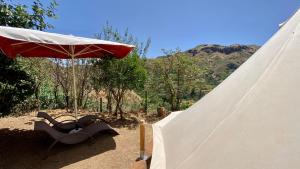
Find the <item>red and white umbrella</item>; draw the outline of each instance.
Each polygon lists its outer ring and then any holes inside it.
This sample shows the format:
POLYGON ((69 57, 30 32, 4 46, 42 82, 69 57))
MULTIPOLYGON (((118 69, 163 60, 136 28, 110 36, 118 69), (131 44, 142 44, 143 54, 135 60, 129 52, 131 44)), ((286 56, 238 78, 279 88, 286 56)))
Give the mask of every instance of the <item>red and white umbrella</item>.
POLYGON ((51 58, 72 59, 73 80, 74 98, 74 104, 75 116, 77 120, 77 113, 76 84, 74 64, 74 59, 79 58, 99 58, 110 55, 111 56, 120 59, 127 56, 132 50, 134 46, 125 44, 107 41, 96 39, 77 37, 70 35, 65 35, 34 30, 19 28, 0 26, 0 49, 7 57, 12 58, 16 58, 17 56, 28 57, 42 57, 51 58))

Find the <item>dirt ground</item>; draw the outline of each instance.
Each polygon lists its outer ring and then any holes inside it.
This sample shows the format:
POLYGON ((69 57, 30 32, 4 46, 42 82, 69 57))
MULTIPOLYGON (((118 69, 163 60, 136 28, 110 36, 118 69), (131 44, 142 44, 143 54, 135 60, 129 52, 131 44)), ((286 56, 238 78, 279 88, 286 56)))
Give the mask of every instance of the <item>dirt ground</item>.
MULTIPOLYGON (((134 161, 139 155, 139 132, 138 121, 135 119, 128 119, 124 121, 110 121, 111 126, 115 128, 120 135, 115 136, 104 133, 100 133, 95 136, 95 142, 88 141, 75 145, 71 145, 57 144, 48 154, 48 158, 44 159, 47 153, 47 149, 53 141, 46 133, 34 131, 33 130, 34 121, 39 120, 35 117, 35 113, 31 113, 25 116, 0 118, 0 169, 53 169, 106 169, 130 169, 134 161)), ((152 140, 152 130, 150 124, 146 126, 146 139, 148 143, 152 140)))

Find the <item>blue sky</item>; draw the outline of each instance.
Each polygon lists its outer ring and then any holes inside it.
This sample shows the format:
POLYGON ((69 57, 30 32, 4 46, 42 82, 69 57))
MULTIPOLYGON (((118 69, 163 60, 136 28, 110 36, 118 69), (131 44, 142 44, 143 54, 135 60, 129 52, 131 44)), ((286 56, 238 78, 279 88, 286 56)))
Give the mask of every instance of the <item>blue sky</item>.
MULTIPOLYGON (((254 44, 261 45, 273 35, 278 29, 278 24, 284 21, 292 15, 300 6, 300 0, 198 0, 110 0, 106 1, 96 0, 56 0, 59 4, 57 11, 59 18, 55 20, 48 21, 55 26, 54 30, 49 30, 53 32, 76 35, 80 36, 91 37, 100 32, 102 27, 107 21, 113 26, 121 31, 127 29, 141 41, 145 41, 149 36, 152 41, 147 57, 153 57, 158 56, 162 54, 161 49, 174 49, 178 47, 182 50, 186 50, 200 44, 222 44, 226 45, 233 44, 254 44)), ((41 0, 47 4, 48 0, 41 0)))

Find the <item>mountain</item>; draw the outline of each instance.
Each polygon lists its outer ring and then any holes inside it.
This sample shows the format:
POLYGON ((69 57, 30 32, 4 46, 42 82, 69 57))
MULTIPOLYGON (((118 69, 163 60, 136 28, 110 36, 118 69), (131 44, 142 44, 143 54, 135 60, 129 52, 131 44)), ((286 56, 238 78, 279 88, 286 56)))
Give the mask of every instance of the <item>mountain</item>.
MULTIPOLYGON (((207 69, 211 74, 207 77, 207 81, 214 86, 218 84, 223 80, 229 75, 243 63, 260 48, 260 46, 254 45, 245 45, 235 44, 226 46, 215 44, 203 44, 180 53, 188 56, 193 60, 194 64, 197 64, 199 68, 203 69, 207 69)), ((155 60, 164 58, 169 56, 159 56, 154 59, 150 59, 150 63, 155 60)))
POLYGON ((211 45, 207 44, 203 44, 191 49, 186 51, 187 53, 191 53, 194 56, 201 55, 214 54, 218 53, 219 54, 228 55, 240 53, 248 54, 252 54, 260 47, 256 45, 241 45, 237 44, 228 46, 225 46, 213 44, 211 45))
POLYGON ((256 45, 241 45, 237 44, 228 46, 225 46, 213 44, 203 44, 205 45, 200 45, 186 51, 182 53, 184 53, 191 57, 195 57, 199 58, 199 66, 202 66, 212 72, 211 77, 213 80, 212 84, 216 85, 222 81, 223 80, 243 63, 260 48, 256 45))

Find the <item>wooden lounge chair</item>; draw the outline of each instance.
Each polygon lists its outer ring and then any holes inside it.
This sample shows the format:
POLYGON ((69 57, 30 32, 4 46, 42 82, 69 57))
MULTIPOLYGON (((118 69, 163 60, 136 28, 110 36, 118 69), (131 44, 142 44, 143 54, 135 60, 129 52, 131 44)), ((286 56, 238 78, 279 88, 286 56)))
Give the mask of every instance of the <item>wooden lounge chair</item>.
POLYGON ((100 132, 104 131, 109 132, 113 134, 118 135, 118 133, 111 127, 107 124, 103 122, 98 122, 92 123, 89 125, 76 132, 65 133, 58 131, 43 121, 36 121, 34 125, 34 130, 39 131, 43 131, 47 133, 55 140, 50 146, 48 149, 48 151, 58 142, 60 142, 66 144, 77 144, 82 142, 88 139, 92 139, 94 135, 100 132))
POLYGON ((54 118, 47 113, 45 112, 38 112, 37 117, 43 118, 49 121, 50 124, 52 124, 52 127, 59 131, 66 132, 70 132, 68 131, 81 127, 79 128, 84 128, 84 127, 89 125, 94 122, 98 119, 100 119, 95 115, 87 115, 80 118, 76 121, 77 120, 69 120, 57 121, 56 119, 63 116, 58 116, 54 118))

